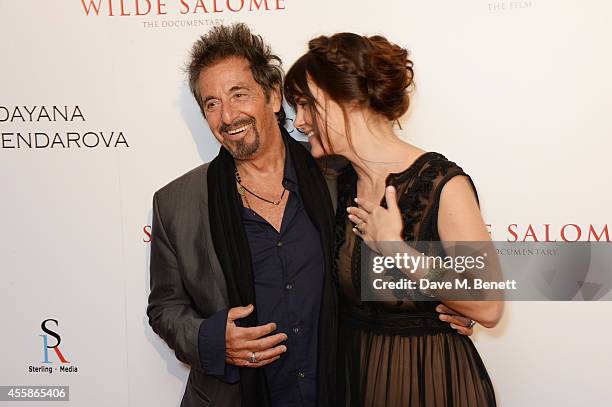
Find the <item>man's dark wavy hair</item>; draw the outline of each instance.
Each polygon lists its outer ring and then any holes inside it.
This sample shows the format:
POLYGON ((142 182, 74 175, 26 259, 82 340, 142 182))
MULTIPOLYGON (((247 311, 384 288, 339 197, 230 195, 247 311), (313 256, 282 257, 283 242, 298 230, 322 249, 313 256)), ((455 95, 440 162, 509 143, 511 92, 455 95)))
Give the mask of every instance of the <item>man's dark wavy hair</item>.
MULTIPOLYGON (((270 46, 264 42, 261 36, 253 34, 247 25, 239 22, 230 26, 220 25, 213 27, 207 34, 203 35, 194 43, 186 69, 189 79, 189 87, 205 117, 205 113, 198 85, 199 74, 202 70, 228 57, 240 57, 246 59, 249 63, 254 80, 262 87, 268 101, 273 89, 277 89, 282 93, 282 83, 283 79, 282 62, 278 56, 272 53, 270 46)), ((280 111, 276 113, 277 119, 281 125, 284 125, 286 118, 282 105, 280 111)))

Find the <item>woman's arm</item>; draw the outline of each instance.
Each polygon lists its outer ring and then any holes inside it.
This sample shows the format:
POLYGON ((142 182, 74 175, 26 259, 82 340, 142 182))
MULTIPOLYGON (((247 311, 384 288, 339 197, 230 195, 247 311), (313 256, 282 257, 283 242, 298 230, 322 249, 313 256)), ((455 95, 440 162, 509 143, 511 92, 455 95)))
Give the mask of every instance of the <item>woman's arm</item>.
MULTIPOLYGON (((479 207, 471 184, 465 176, 455 176, 444 185, 441 192, 438 215, 438 229, 441 240, 453 242, 474 241, 490 241, 490 237, 481 215, 479 207)), ((499 321, 503 312, 503 301, 442 301, 447 305, 462 314, 473 319, 482 325, 489 328, 494 327, 499 321)))

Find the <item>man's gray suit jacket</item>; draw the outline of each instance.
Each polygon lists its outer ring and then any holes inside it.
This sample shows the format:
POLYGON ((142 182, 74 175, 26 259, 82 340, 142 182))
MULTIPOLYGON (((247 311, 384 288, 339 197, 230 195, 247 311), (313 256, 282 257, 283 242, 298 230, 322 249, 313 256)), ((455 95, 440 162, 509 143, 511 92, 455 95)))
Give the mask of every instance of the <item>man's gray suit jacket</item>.
MULTIPOLYGON (((209 223, 207 177, 208 162, 192 170, 157 191, 153 199, 153 213, 150 268, 151 278, 151 290, 147 312, 151 327, 174 351, 178 359, 191 367, 181 407, 222 406, 240 407, 240 383, 230 384, 205 372, 200 361, 198 347, 198 335, 201 322, 219 310, 229 308, 228 296, 224 274, 214 249, 209 223)), ((334 177, 328 177, 327 182, 335 205, 336 191, 334 177)))

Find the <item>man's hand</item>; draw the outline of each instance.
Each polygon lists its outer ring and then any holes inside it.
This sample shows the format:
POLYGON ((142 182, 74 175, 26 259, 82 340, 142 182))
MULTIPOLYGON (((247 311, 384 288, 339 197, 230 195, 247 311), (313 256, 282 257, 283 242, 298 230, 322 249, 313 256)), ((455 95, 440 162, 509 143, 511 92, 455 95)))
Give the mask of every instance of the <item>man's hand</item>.
POLYGON ((276 323, 271 323, 264 325, 244 328, 236 326, 235 320, 247 317, 254 309, 253 304, 246 307, 236 307, 229 309, 228 313, 225 339, 226 337, 226 363, 237 366, 244 367, 260 367, 271 363, 280 358, 280 355, 288 350, 285 345, 278 345, 287 339, 287 335, 283 333, 267 336, 276 330, 276 323), (251 361, 254 353, 256 362, 251 361))
POLYGON ((441 320, 450 323, 451 327, 461 334, 468 336, 471 336, 473 333, 473 321, 469 318, 463 316, 456 311, 449 307, 443 304, 439 304, 436 308, 436 311, 440 313, 439 318, 441 320))

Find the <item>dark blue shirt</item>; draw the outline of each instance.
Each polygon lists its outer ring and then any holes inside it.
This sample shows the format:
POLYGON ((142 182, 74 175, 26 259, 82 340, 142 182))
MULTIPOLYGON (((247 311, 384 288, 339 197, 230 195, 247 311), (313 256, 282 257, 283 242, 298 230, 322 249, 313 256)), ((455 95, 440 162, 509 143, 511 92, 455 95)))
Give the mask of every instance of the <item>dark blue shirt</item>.
MULTIPOLYGON (((289 195, 279 232, 258 214, 246 207, 242 208, 241 213, 250 248, 255 286, 256 306, 259 326, 274 321, 277 325, 277 332, 287 333, 288 338, 286 342, 287 350, 280 359, 264 367, 273 406, 316 406, 317 337, 319 313, 323 287, 324 257, 318 232, 305 210, 300 195, 296 174, 288 151, 286 151, 283 184, 289 195)), ((231 382, 238 380, 237 369, 232 366, 225 366, 224 355, 225 326, 227 318, 227 310, 220 311, 204 321, 200 328, 199 348, 202 365, 209 374, 216 374, 231 382)), ((248 196, 251 201, 258 198, 248 196)))

